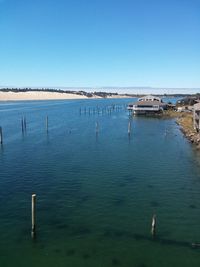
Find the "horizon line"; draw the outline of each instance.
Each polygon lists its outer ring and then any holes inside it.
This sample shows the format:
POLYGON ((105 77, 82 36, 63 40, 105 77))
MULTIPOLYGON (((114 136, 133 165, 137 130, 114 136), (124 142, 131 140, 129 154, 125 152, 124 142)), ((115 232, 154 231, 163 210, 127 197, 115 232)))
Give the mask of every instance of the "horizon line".
POLYGON ((171 89, 178 90, 186 90, 190 89, 195 90, 200 90, 200 87, 162 87, 144 86, 25 86, 7 85, 0 85, 0 88, 9 88, 9 89, 13 88, 26 89, 24 88, 33 89, 72 89, 104 89, 108 88, 115 89, 151 89, 158 90, 162 89, 171 90, 171 89))

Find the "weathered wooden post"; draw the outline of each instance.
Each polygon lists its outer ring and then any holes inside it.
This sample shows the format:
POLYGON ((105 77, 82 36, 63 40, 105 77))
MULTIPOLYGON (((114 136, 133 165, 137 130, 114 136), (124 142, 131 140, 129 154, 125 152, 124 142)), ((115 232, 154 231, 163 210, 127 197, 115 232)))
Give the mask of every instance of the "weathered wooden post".
POLYGON ((131 133, 131 122, 129 120, 128 127, 128 135, 132 134, 131 133))
POLYGON ((48 125, 49 123, 48 116, 46 116, 46 131, 48 134, 48 125))
POLYGON ((99 124, 100 123, 96 122, 96 134, 98 134, 99 130, 99 124))
POLYGON ((36 201, 36 194, 32 194, 32 227, 31 234, 32 238, 35 238, 36 232, 36 224, 35 220, 36 222, 36 217, 35 215, 36 211, 35 207, 36 201))
POLYGON ((156 219, 156 215, 154 214, 152 218, 151 232, 152 236, 155 237, 156 233, 156 223, 157 223, 156 219))
POLYGON ((26 119, 25 115, 23 120, 24 124, 24 129, 26 132, 26 119))
POLYGON ((0 143, 2 146, 3 142, 3 131, 1 126, 0 128, 0 143))
POLYGON ((21 122, 22 134, 24 131, 24 123, 23 118, 22 116, 21 122))

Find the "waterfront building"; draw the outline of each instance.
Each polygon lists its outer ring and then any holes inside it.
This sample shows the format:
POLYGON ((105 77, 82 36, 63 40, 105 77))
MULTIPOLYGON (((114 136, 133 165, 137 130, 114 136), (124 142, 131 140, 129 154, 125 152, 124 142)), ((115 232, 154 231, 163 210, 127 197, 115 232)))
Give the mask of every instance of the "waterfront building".
POLYGON ((143 115, 159 113, 163 111, 163 110, 167 108, 167 104, 165 103, 163 103, 162 99, 158 97, 150 95, 149 95, 147 96, 146 96, 139 98, 137 102, 128 104, 128 109, 131 110, 132 110, 133 114, 138 115, 143 115))

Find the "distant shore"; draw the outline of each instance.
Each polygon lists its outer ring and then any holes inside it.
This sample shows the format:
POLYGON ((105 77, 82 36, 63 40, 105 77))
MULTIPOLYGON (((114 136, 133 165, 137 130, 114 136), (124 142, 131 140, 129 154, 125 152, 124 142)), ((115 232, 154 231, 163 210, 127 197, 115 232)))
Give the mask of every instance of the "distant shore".
POLYGON ((30 91, 28 92, 0 92, 0 101, 11 101, 30 100, 46 100, 69 99, 88 99, 86 98, 88 97, 79 95, 71 94, 64 94, 53 92, 40 92, 30 91))
MULTIPOLYGON (((13 101, 32 100, 60 100, 79 99, 96 99, 103 98, 97 95, 94 95, 90 97, 83 95, 71 93, 50 92, 48 90, 47 92, 43 91, 36 91, 18 92, 14 92, 8 91, 10 92, 4 92, 0 91, 0 101, 13 101)), ((122 95, 112 95, 110 96, 105 97, 107 98, 129 98, 128 96, 122 95)))

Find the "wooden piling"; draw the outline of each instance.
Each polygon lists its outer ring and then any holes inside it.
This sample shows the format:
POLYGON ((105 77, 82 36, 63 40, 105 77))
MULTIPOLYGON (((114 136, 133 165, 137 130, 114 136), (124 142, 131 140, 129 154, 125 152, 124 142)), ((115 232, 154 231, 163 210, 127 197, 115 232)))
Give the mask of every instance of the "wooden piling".
POLYGON ((128 127, 128 133, 130 136, 131 132, 131 122, 129 120, 128 127))
POLYGON ((96 122, 96 134, 98 134, 99 130, 99 124, 100 123, 96 122))
POLYGON ((46 131, 48 134, 48 125, 49 123, 48 116, 46 116, 46 131))
POLYGON ((3 142, 3 131, 1 126, 0 128, 0 143, 2 146, 3 142))
POLYGON ((32 238, 34 238, 36 234, 36 217, 35 215, 36 211, 35 207, 36 201, 36 194, 32 194, 32 227, 31 234, 32 238))
POLYGON ((22 134, 24 131, 24 120, 22 116, 21 122, 22 134))
POLYGON ((157 223, 156 219, 156 215, 154 214, 152 218, 151 232, 152 236, 154 237, 156 233, 156 223, 157 223))
POLYGON ((24 130, 26 131, 26 117, 24 116, 23 122, 24 126, 24 130))

